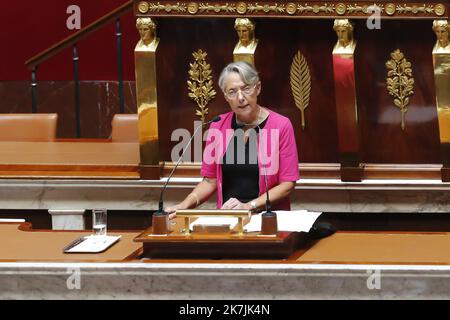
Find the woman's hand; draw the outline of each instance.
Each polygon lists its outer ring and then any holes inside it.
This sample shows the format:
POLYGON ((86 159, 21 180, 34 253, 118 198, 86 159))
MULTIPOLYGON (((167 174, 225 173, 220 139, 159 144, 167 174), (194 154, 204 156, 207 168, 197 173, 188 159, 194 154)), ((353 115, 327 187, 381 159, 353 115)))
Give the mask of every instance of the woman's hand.
POLYGON ((178 204, 173 206, 165 208, 165 210, 169 215, 169 220, 171 220, 175 218, 176 216, 176 211, 183 208, 178 204))
POLYGON ((243 203, 238 200, 239 199, 233 198, 231 198, 223 204, 221 209, 233 209, 237 210, 239 209, 243 209, 247 210, 252 209, 251 205, 247 203, 243 203))

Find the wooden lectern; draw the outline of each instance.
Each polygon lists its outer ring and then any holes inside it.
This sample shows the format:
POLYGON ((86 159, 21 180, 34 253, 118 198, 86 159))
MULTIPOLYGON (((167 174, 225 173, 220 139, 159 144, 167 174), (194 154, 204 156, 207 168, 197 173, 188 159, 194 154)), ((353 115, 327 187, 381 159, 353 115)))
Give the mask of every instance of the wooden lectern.
POLYGON ((250 217, 251 212, 246 210, 178 210, 176 219, 172 223, 166 234, 154 234, 151 227, 135 238, 134 242, 143 242, 143 258, 202 259, 283 259, 288 257, 306 240, 306 234, 295 232, 280 232, 275 229, 274 234, 264 234, 264 232, 244 232, 243 225, 245 219, 250 217), (230 230, 204 227, 190 231, 190 218, 198 218, 205 216, 238 217, 238 226, 230 230))

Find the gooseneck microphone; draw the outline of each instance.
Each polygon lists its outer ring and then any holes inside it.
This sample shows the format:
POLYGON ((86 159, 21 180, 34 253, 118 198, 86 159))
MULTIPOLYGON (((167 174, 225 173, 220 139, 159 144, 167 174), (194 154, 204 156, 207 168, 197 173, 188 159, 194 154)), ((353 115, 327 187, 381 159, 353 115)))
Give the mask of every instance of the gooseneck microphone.
MULTIPOLYGON (((264 152, 262 152, 263 161, 262 165, 263 169, 263 173, 265 186, 266 200, 265 206, 267 211, 263 213, 263 216, 274 216, 276 213, 271 210, 271 204, 269 196, 267 177, 266 167, 265 166, 266 160, 264 152)), ((261 133, 262 129, 258 123, 252 123, 248 124, 242 123, 240 123, 236 125, 236 129, 241 129, 245 127, 246 126, 254 126, 258 128, 258 134, 259 140, 260 146, 262 142, 261 133)))
MULTIPOLYGON (((262 214, 264 215, 262 216, 274 216, 275 214, 276 213, 271 210, 271 202, 270 202, 267 178, 267 174, 266 167, 265 168, 266 162, 265 154, 266 153, 262 152, 263 159, 263 163, 262 165, 264 173, 264 177, 266 196, 266 212, 262 214)), ((258 123, 255 127, 258 127, 259 144, 260 146, 262 142, 261 132, 262 130, 258 123)))
POLYGON ((186 151, 190 145, 198 130, 206 125, 213 123, 211 122, 216 122, 220 121, 221 117, 220 116, 216 116, 211 120, 198 126, 194 131, 193 135, 192 135, 177 162, 166 181, 161 191, 159 200, 158 211, 153 214, 156 215, 165 215, 168 213, 164 211, 163 204, 163 196, 169 182, 176 169, 180 163, 186 151))

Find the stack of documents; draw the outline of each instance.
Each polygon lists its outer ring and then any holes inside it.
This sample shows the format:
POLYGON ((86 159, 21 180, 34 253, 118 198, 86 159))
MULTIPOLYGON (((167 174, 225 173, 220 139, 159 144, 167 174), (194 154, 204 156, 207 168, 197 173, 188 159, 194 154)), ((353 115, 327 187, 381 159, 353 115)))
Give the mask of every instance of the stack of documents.
MULTIPOLYGON (((303 232, 309 232, 312 226, 317 219, 323 212, 315 212, 304 210, 299 210, 297 211, 276 211, 277 217, 278 231, 303 232)), ((243 227, 246 232, 257 232, 261 231, 261 225, 262 213, 256 215, 252 215, 251 220, 248 224, 243 227)))
MULTIPOLYGON (((317 219, 323 212, 316 212, 305 210, 298 210, 296 211, 276 211, 277 217, 278 231, 303 232, 308 232, 317 219)), ((207 225, 210 226, 218 226, 229 225, 230 229, 235 228, 238 222, 238 217, 213 217, 209 216, 207 217, 201 217, 191 223, 190 227, 192 231, 195 226, 207 225)), ((244 231, 249 232, 257 232, 261 231, 261 227, 262 213, 252 215, 250 222, 244 226, 244 231)))
POLYGON ((122 237, 120 236, 98 236, 92 235, 90 236, 85 236, 78 239, 73 242, 68 246, 64 250, 65 253, 98 253, 104 251, 116 242, 122 237))

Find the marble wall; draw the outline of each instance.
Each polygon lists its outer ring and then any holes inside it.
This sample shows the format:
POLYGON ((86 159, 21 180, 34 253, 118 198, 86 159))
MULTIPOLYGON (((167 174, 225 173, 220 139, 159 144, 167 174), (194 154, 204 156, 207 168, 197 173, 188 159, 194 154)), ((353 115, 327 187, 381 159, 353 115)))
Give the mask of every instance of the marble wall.
POLYGON ((171 299, 232 300, 292 299, 450 299, 450 286, 447 280, 450 275, 450 266, 353 265, 258 264, 228 263, 194 263, 190 264, 176 263, 157 263, 146 262, 142 263, 83 264, 77 263, 0 263, 0 299, 171 299))
MULTIPOLYGON (((120 112, 118 83, 113 81, 81 81, 80 86, 80 106, 81 128, 81 138, 108 138, 111 132, 111 122, 113 115, 120 112)), ((73 81, 39 81, 38 86, 38 102, 37 113, 58 113, 58 121, 57 138, 76 138, 76 119, 73 81)), ((32 113, 30 81, 2 81, 0 85, 0 96, 2 100, 0 104, 0 113, 32 113)), ((124 94, 125 108, 124 113, 137 113, 136 103, 135 83, 127 80, 124 84, 124 94)))
MULTIPOLYGON (((313 211, 344 212, 450 212, 450 185, 439 181, 409 181, 397 182, 383 181, 372 181, 360 183, 345 183, 338 180, 320 180, 311 181, 299 180, 291 197, 292 208, 295 210, 306 209, 313 211)), ((160 192, 165 180, 128 180, 124 181, 114 180, 53 180, 0 179, 0 208, 5 209, 84 209, 100 207, 117 210, 157 210, 160 192)), ((192 191, 201 178, 173 178, 170 183, 165 193, 165 205, 169 206, 179 202, 192 191)), ((213 197, 201 208, 215 208, 217 198, 213 197)))

